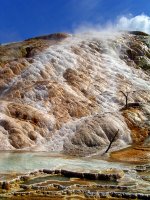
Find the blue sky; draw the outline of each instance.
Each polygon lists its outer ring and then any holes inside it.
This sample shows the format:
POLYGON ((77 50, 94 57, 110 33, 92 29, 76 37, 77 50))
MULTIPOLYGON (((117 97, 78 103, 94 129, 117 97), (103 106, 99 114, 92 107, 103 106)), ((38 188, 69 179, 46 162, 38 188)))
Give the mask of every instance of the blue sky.
MULTIPOLYGON (((58 32, 72 32, 79 26, 91 24, 92 26, 97 25, 103 25, 109 22, 114 23, 119 18, 123 16, 127 17, 132 15, 132 17, 139 15, 144 14, 149 17, 150 15, 150 0, 0 0, 0 43, 15 41, 26 39, 34 36, 51 33, 58 32)), ((150 22, 149 18, 147 24, 149 29, 150 22)), ((131 20, 130 25, 134 23, 131 20)), ((124 20, 119 23, 124 23, 124 20)))

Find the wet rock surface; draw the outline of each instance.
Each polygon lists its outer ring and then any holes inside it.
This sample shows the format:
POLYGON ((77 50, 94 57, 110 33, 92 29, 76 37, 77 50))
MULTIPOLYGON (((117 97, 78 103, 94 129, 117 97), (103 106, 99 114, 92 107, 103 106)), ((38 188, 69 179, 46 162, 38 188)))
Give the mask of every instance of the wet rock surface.
POLYGON ((114 35, 100 33, 72 35, 60 33, 45 36, 37 37, 18 43, 9 44, 0 46, 0 150, 12 150, 17 149, 39 151, 63 151, 68 154, 85 155, 92 154, 98 151, 104 151, 108 146, 115 132, 119 129, 118 135, 115 142, 110 150, 114 150, 121 149, 131 144, 140 144, 148 145, 149 127, 149 115, 150 109, 149 104, 150 100, 149 71, 148 67, 149 61, 149 45, 148 47, 149 36, 142 33, 114 33, 114 35), (125 99, 121 92, 129 93, 127 109, 122 109, 125 105, 125 99))
POLYGON ((147 187, 144 193, 140 193, 141 187, 145 187, 146 182, 142 182, 144 173, 148 173, 148 169, 150 169, 150 167, 147 163, 147 165, 137 165, 134 169, 126 171, 126 170, 123 171, 115 169, 107 169, 107 171, 102 171, 99 173, 91 173, 79 172, 63 170, 54 170, 44 169, 29 173, 25 175, 19 176, 12 180, 8 181, 1 181, 0 186, 1 193, 0 198, 13 199, 32 198, 39 198, 44 199, 49 198, 64 199, 68 198, 87 199, 87 198, 96 199, 149 199, 150 197, 149 190, 150 186, 147 182, 147 187), (135 174, 134 181, 131 182, 130 177, 132 173, 135 174), (137 176, 140 181, 139 175, 142 178, 141 183, 136 180, 137 176))
POLYGON ((0 150, 49 151, 63 152, 67 155, 86 156, 93 156, 97 159, 108 158, 109 161, 115 160, 121 162, 133 163, 137 165, 132 168, 124 170, 115 169, 99 170, 94 171, 90 163, 91 171, 81 170, 65 169, 66 168, 52 170, 47 168, 26 174, 16 175, 15 177, 5 174, 3 179, 0 176, 0 199, 11 199, 104 199, 150 199, 150 183, 149 164, 144 164, 150 161, 150 62, 150 36, 141 32, 113 33, 100 33, 72 35, 63 33, 54 34, 32 38, 22 42, 9 44, 0 46, 0 150), (113 141, 115 132, 117 135, 113 141))

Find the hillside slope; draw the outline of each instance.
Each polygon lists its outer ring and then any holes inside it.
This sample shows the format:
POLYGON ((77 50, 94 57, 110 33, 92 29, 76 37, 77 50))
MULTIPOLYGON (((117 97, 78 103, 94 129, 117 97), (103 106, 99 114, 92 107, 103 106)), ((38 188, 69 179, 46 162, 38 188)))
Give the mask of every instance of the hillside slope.
POLYGON ((40 151, 40 150, 51 151, 64 151, 68 153, 79 154, 90 154, 98 151, 104 152, 118 129, 119 131, 115 141, 112 146, 112 150, 120 149, 132 144, 149 146, 150 123, 150 36, 139 32, 121 33, 93 32, 84 34, 72 35, 61 33, 33 38, 22 42, 9 44, 0 46, 0 150, 7 150, 22 149, 40 151), (123 93, 128 94, 128 105, 125 109, 125 98, 123 93))

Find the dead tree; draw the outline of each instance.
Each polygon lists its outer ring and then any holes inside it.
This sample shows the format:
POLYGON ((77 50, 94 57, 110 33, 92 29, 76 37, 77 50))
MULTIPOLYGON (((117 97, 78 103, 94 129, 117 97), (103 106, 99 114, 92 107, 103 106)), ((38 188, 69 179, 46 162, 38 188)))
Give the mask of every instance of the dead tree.
POLYGON ((112 144, 115 140, 118 134, 119 130, 119 128, 114 135, 114 136, 110 141, 110 143, 108 147, 105 152, 106 154, 108 152, 111 147, 112 144))
POLYGON ((128 96, 130 92, 123 93, 125 92, 121 91, 120 92, 124 95, 125 99, 125 107, 127 110, 128 106, 128 96))

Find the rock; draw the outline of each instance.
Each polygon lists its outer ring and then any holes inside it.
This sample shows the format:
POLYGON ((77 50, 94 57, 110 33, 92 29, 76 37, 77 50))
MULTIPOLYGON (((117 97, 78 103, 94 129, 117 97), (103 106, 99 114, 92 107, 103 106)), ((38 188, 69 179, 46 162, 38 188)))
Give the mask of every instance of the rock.
POLYGON ((1 189, 10 190, 11 186, 9 182, 3 182, 1 187, 3 188, 1 189))
POLYGON ((27 181, 31 178, 30 177, 29 175, 23 175, 25 176, 21 176, 20 179, 22 181, 27 181))
POLYGON ((84 176, 84 174, 82 173, 76 172, 65 170, 61 170, 61 174, 67 177, 72 177, 83 178, 84 176))
POLYGON ((43 169, 43 172, 47 174, 54 174, 55 172, 55 170, 53 170, 43 169))

